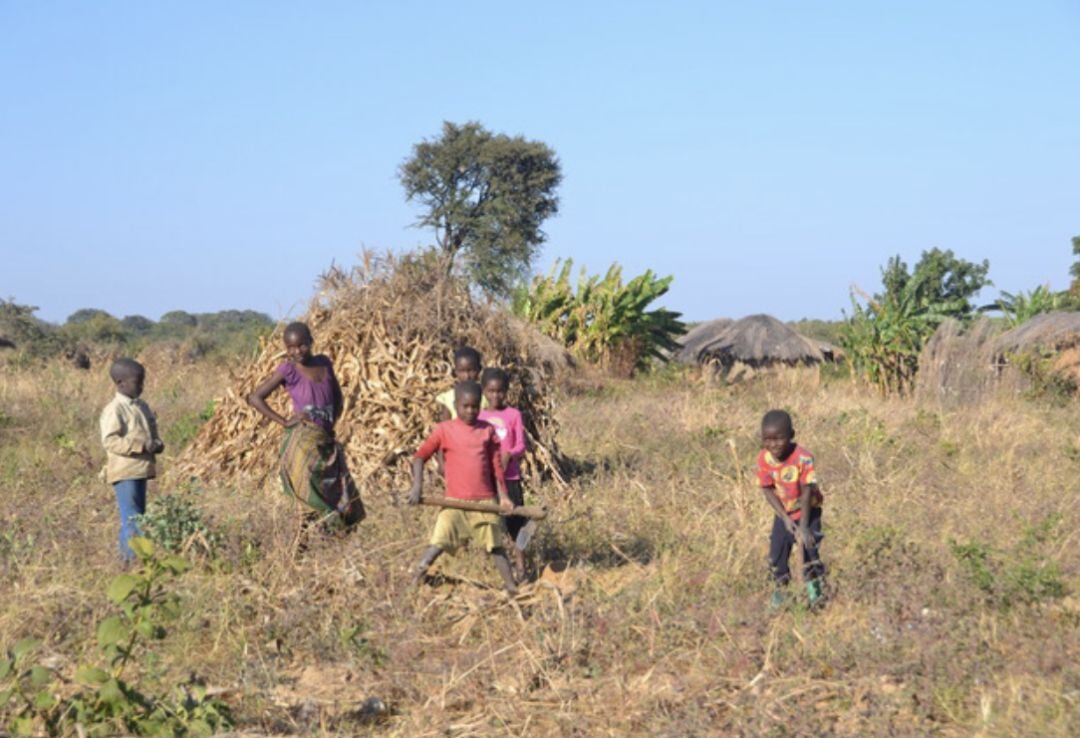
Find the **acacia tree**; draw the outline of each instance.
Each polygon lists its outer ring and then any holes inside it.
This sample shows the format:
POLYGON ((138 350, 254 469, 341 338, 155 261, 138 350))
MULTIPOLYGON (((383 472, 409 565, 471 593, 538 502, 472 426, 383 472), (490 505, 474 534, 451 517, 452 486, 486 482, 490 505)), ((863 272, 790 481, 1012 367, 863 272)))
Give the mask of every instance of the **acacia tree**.
POLYGON ((415 225, 434 229, 437 243, 445 257, 447 271, 462 270, 483 290, 493 295, 509 295, 513 285, 528 275, 533 260, 546 237, 541 227, 545 220, 558 212, 557 187, 561 180, 561 168, 553 150, 542 142, 492 133, 475 121, 460 125, 444 121, 441 136, 415 144, 411 157, 400 166, 399 175, 408 202, 418 202, 425 210, 415 225))

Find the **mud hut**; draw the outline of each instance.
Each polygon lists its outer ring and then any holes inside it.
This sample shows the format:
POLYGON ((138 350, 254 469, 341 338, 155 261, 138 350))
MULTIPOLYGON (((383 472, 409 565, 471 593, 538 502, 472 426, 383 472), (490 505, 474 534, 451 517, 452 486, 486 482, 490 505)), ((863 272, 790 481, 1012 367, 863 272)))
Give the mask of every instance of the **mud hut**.
POLYGON ((683 364, 694 365, 698 364, 698 354, 702 348, 716 340, 722 332, 732 325, 734 321, 728 318, 718 318, 697 324, 686 333, 678 339, 681 348, 671 357, 676 361, 683 364))
POLYGON ((746 317, 734 322, 698 351, 698 362, 726 374, 779 366, 815 365, 829 360, 835 353, 824 351, 820 343, 802 335, 783 322, 769 315, 759 314, 746 317))

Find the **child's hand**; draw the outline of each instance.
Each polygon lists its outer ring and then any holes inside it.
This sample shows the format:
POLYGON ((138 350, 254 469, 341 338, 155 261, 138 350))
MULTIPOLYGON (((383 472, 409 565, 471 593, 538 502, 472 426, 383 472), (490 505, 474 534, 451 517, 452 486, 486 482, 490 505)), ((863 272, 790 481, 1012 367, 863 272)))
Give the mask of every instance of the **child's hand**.
POLYGON ((163 453, 165 448, 165 445, 161 439, 155 439, 151 445, 150 453, 157 455, 163 453))
POLYGON ((816 543, 813 536, 808 527, 799 526, 797 532, 796 537, 803 547, 807 549, 813 549, 816 543))
POLYGON ((407 501, 409 505, 419 505, 422 495, 422 486, 417 484, 413 486, 409 493, 407 501))
POLYGON ((502 511, 509 513, 514 509, 514 505, 508 496, 502 495, 499 499, 499 506, 502 511))
POLYGON ((799 529, 795 521, 793 521, 789 516, 785 515, 783 519, 785 527, 788 533, 799 540, 799 529))
POLYGON ((305 418, 304 414, 294 414, 286 420, 283 426, 285 428, 291 428, 301 424, 304 422, 305 418))

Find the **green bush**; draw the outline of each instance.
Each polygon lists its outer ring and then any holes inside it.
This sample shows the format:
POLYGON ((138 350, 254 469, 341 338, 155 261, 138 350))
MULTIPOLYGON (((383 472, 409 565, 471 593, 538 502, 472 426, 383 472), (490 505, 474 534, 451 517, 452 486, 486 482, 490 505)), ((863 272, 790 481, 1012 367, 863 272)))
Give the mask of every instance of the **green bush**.
POLYGON ((646 367, 653 358, 662 361, 679 348, 677 337, 685 333, 686 327, 679 319, 680 314, 663 308, 647 309, 650 305, 668 291, 672 276, 661 278, 649 270, 624 284, 621 266, 613 264, 604 276, 590 275, 582 268, 575 288, 570 287, 571 259, 563 263, 557 261, 548 276, 537 276, 530 285, 520 287, 513 296, 512 309, 515 314, 532 322, 543 332, 562 343, 575 354, 616 373, 628 375, 646 367))
POLYGON ((138 516, 137 522, 142 533, 148 538, 163 549, 175 553, 188 549, 196 545, 209 555, 213 554, 221 544, 221 534, 209 526, 203 519, 201 511, 186 498, 173 494, 152 500, 145 514, 138 516))
POLYGON ((177 685, 158 694, 143 690, 123 678, 127 666, 140 654, 146 655, 146 643, 166 638, 166 626, 177 619, 181 612, 180 601, 169 585, 189 567, 181 557, 160 554, 149 540, 139 537, 130 542, 140 562, 139 570, 114 577, 107 589, 107 596, 120 612, 99 622, 95 634, 103 662, 78 666, 73 675, 76 692, 60 685, 60 676, 51 668, 34 660, 42 642, 28 638, 17 643, 0 658, 0 713, 7 715, 9 729, 17 736, 62 736, 78 734, 92 737, 122 735, 183 737, 213 735, 233 727, 228 706, 208 696, 205 688, 197 683, 177 685))

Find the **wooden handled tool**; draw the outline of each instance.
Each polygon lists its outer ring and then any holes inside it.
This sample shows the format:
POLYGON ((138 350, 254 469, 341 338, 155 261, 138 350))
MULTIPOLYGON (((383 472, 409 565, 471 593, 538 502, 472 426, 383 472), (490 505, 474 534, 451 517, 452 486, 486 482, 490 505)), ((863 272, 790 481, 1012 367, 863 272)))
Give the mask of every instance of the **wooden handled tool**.
POLYGON ((503 515, 512 515, 524 517, 533 520, 543 520, 547 515, 547 510, 539 506, 515 506, 512 511, 504 512, 496 502, 464 500, 439 496, 425 496, 421 498, 420 503, 426 505, 480 512, 488 512, 503 515))

